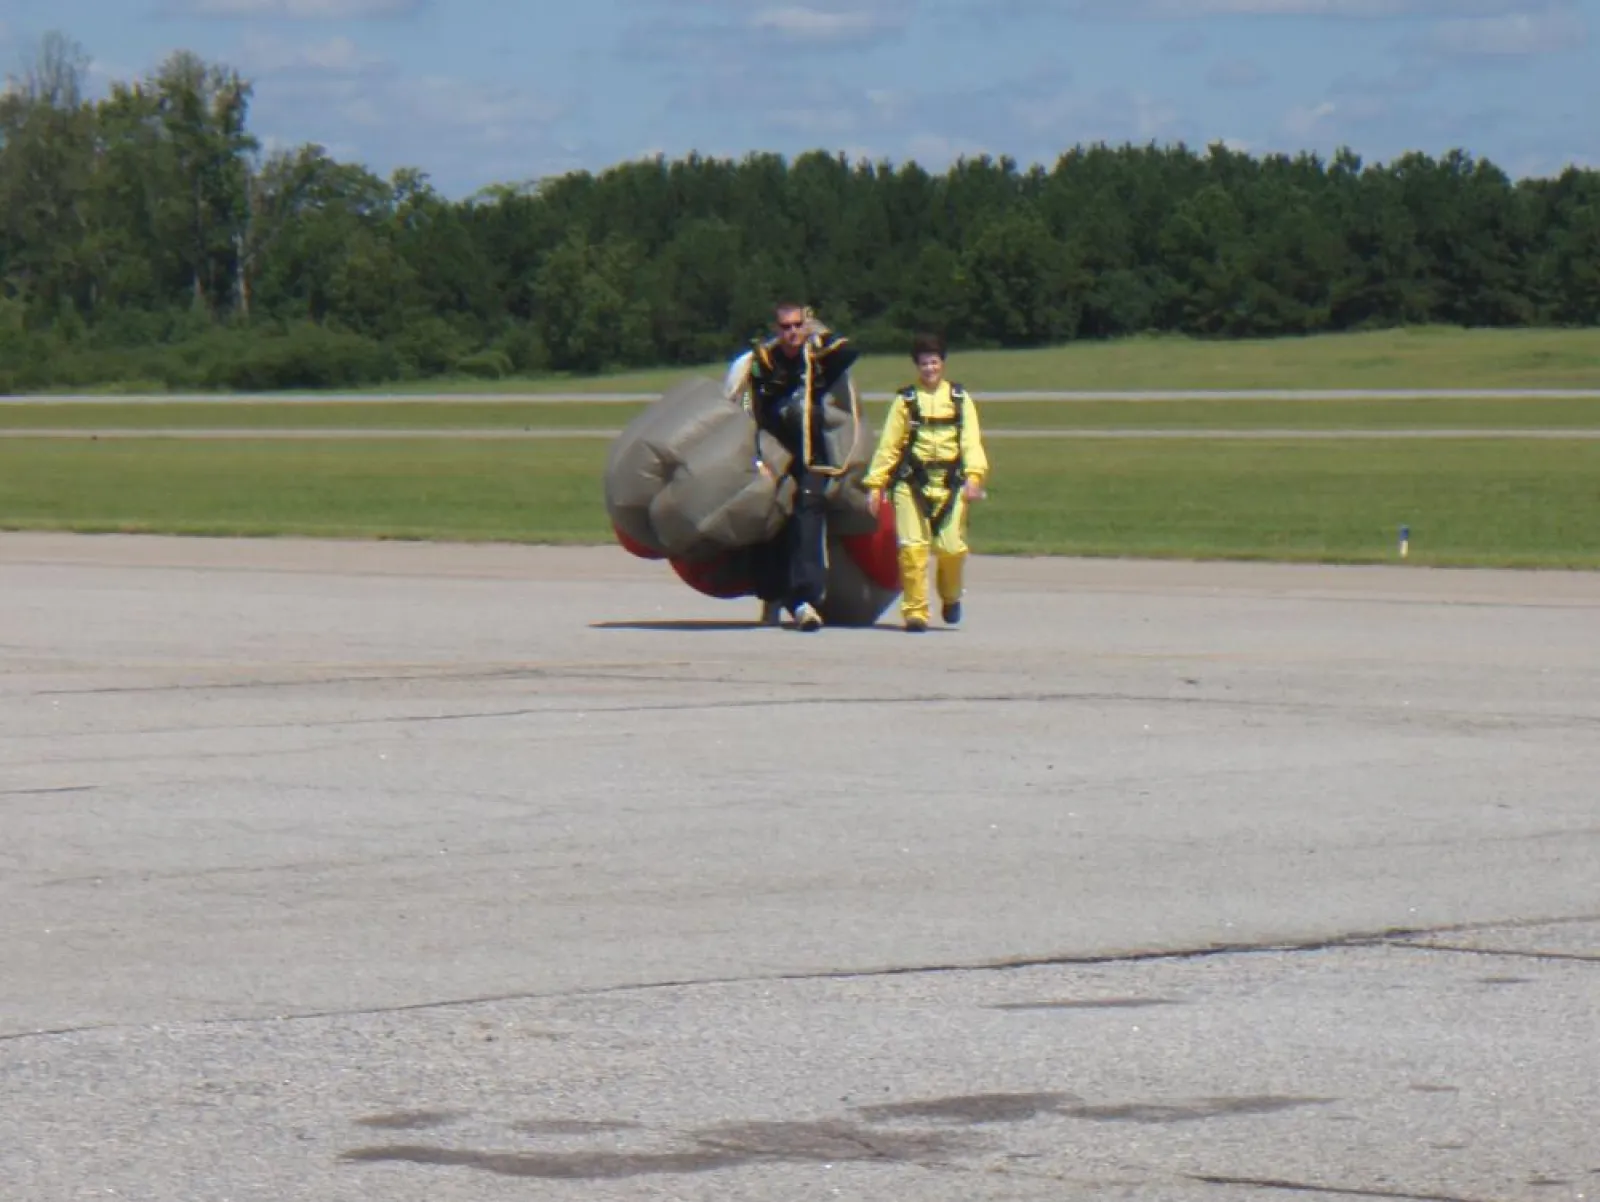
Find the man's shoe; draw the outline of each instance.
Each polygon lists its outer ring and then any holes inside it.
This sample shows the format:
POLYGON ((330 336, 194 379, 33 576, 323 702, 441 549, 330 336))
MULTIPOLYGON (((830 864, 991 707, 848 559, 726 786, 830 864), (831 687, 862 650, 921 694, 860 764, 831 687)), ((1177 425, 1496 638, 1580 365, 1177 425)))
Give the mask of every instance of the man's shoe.
POLYGON ((906 632, 911 633, 922 633, 926 632, 928 628, 926 620, 921 618, 911 618, 906 620, 905 625, 906 632))
POLYGON ((942 608, 942 618, 945 623, 951 625, 959 624, 962 616, 962 603, 958 600, 953 602, 945 603, 942 608))
POLYGON ((763 603, 761 611, 760 623, 764 626, 777 626, 781 624, 783 608, 781 602, 775 601, 768 601, 763 603))
POLYGON ((821 616, 813 606, 808 603, 803 603, 794 610, 796 625, 799 630, 808 632, 820 629, 824 623, 821 616))

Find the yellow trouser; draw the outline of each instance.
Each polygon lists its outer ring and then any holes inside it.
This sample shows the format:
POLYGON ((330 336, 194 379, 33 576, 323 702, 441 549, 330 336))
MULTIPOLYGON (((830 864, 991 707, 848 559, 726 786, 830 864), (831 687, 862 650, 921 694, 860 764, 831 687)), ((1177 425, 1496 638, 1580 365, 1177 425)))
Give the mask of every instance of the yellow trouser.
MULTIPOLYGON (((905 619, 928 619, 929 607, 927 570, 931 552, 936 564, 937 591, 942 602, 948 604, 960 600, 963 590, 963 569, 968 550, 965 540, 968 503, 959 493, 936 535, 907 483, 899 483, 893 489, 902 594, 902 614, 905 619)), ((938 513, 949 493, 944 488, 930 488, 926 495, 929 514, 938 513)))

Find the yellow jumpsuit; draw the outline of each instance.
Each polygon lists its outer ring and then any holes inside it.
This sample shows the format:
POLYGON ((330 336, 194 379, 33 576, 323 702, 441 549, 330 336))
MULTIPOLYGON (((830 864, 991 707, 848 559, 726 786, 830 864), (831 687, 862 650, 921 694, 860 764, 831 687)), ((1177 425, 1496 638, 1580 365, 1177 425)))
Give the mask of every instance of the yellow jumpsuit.
MULTIPOLYGON (((975 404, 968 393, 963 401, 960 434, 954 424, 925 425, 915 433, 912 451, 928 467, 927 514, 914 495, 912 481, 899 481, 893 488, 902 593, 902 614, 905 620, 927 622, 929 605, 927 573, 930 554, 935 561, 937 592, 946 607, 962 598, 966 556, 967 503, 958 485, 949 511, 938 531, 932 529, 928 514, 937 514, 950 498, 943 465, 961 456, 965 478, 981 486, 989 471, 975 404)), ((897 395, 891 405, 878 447, 862 483, 870 490, 886 489, 910 430, 909 389, 897 395)), ((956 411, 950 381, 942 380, 932 392, 918 385, 913 389, 923 422, 950 422, 956 411)))

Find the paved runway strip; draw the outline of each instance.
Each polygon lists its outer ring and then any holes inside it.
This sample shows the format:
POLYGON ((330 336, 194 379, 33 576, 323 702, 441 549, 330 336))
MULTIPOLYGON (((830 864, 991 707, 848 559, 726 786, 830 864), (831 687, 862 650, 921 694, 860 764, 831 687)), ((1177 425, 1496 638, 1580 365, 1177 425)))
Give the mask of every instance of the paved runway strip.
MULTIPOLYGON (((621 404, 656 401, 660 392, 581 391, 458 393, 394 393, 370 392, 250 393, 72 394, 0 395, 0 404, 145 404, 230 402, 244 404, 403 403, 579 403, 621 404)), ((1087 390, 990 390, 974 384, 976 394, 987 402, 1030 401, 1117 401, 1288 400, 1524 399, 1536 398, 1600 399, 1600 388, 1383 389, 1289 389, 1087 390)), ((882 401, 894 395, 888 391, 862 390, 863 400, 882 401)), ((720 373, 706 373, 708 378, 720 378, 720 373)))
POLYGON ((748 626, 754 605, 700 598, 659 566, 600 550, 0 535, 0 964, 0 1178, 17 1198, 426 1200, 556 1198, 1262 1198, 1280 1190, 1452 1200, 1595 1197, 1600 1015, 1600 576, 980 559, 964 629, 910 639, 893 627, 806 635, 748 626))
MULTIPOLYGON (((984 432, 985 441, 1091 440, 1350 441, 1433 440, 1487 440, 1592 441, 1600 438, 1600 428, 1422 428, 1418 429, 1190 428, 1017 428, 991 427, 984 432)), ((306 428, 229 428, 211 429, 177 427, 169 428, 76 429, 68 428, 0 429, 0 439, 19 438, 82 441, 140 439, 223 441, 337 441, 586 440, 613 439, 622 433, 622 428, 503 428, 361 429, 330 427, 306 428)))

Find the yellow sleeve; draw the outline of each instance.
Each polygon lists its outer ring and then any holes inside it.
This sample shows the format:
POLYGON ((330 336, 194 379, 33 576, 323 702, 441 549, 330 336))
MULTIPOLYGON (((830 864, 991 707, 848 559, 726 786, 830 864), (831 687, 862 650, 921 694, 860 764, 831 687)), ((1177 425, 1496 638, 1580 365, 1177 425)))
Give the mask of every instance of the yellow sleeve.
POLYGON ((893 401, 887 415, 875 454, 863 481, 864 486, 871 491, 887 487, 890 473, 899 458, 901 447, 908 429, 908 420, 904 399, 897 395, 893 401))
POLYGON ((963 419, 961 451, 966 477, 981 485, 989 473, 989 465, 983 444, 977 406, 969 393, 967 397, 963 419))

